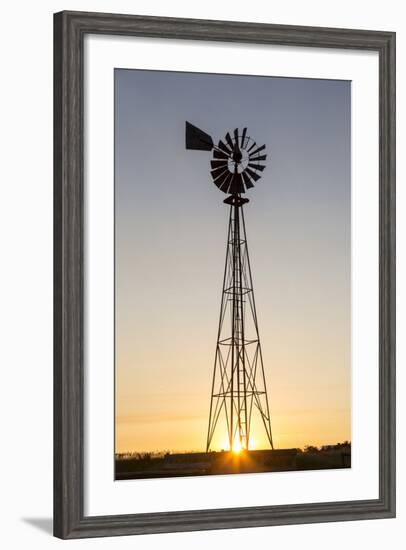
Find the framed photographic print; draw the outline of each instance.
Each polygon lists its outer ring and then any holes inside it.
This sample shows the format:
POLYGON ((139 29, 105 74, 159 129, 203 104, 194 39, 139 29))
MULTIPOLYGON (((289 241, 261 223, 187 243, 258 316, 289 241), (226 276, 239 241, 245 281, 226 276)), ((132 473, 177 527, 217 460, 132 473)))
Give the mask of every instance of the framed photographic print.
POLYGON ((61 538, 73 538, 393 517, 395 513, 395 34, 386 32, 72 12, 55 14, 55 235, 54 534, 61 538))

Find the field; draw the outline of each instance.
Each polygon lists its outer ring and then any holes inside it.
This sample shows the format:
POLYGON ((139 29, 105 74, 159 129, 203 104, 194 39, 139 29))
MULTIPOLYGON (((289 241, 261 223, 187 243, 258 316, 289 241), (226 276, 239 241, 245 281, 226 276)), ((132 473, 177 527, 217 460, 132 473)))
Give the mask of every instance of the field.
POLYGON ((155 453, 139 453, 124 455, 116 455, 115 466, 115 480, 186 476, 217 475, 236 473, 249 473, 346 468, 351 467, 351 444, 339 444, 332 446, 326 446, 319 449, 315 447, 309 447, 304 450, 298 449, 253 450, 236 453, 228 451, 201 453, 169 453, 163 454, 155 453))

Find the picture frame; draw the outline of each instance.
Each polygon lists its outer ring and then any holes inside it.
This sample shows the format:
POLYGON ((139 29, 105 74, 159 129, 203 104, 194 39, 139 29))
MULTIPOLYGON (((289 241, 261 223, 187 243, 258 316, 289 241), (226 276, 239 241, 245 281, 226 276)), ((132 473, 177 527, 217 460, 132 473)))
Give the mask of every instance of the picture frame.
POLYGON ((395 34, 390 32, 308 27, 96 13, 62 12, 54 15, 54 535, 62 539, 231 528, 254 527, 291 524, 386 518, 395 517, 395 34), (377 52, 379 56, 379 474, 379 495, 377 499, 179 511, 92 516, 85 515, 83 502, 86 483, 83 464, 86 433, 84 426, 84 359, 86 343, 84 337, 84 198, 84 99, 83 84, 84 64, 83 51, 84 37, 91 34, 100 35, 288 46, 299 48, 319 48, 377 52))

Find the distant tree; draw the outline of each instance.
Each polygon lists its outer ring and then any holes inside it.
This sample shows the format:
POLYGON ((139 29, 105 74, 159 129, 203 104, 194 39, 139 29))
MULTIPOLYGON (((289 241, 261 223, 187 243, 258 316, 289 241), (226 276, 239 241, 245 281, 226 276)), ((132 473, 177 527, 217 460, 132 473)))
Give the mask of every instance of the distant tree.
POLYGON ((304 448, 304 452, 308 453, 312 453, 319 452, 319 451, 318 447, 310 445, 306 445, 304 448))

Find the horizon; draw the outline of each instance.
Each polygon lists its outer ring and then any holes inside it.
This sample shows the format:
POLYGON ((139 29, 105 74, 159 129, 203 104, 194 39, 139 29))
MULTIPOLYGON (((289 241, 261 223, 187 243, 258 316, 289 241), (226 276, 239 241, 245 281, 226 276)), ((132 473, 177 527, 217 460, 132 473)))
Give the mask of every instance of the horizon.
MULTIPOLYGON (((219 452, 236 452, 229 449, 210 450, 209 452, 193 449, 176 450, 168 449, 164 449, 160 450, 157 449, 153 450, 143 450, 125 451, 115 452, 116 457, 122 456, 145 455, 184 454, 207 454, 219 452)), ((319 446, 308 444, 303 447, 277 448, 272 449, 266 448, 240 449, 237 453, 243 452, 260 451, 278 451, 291 450, 293 449, 305 452, 307 448, 316 449, 319 451, 326 447, 351 446, 351 441, 346 441, 326 444, 319 446)))

